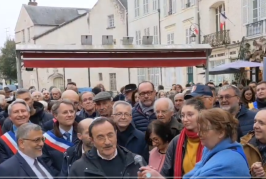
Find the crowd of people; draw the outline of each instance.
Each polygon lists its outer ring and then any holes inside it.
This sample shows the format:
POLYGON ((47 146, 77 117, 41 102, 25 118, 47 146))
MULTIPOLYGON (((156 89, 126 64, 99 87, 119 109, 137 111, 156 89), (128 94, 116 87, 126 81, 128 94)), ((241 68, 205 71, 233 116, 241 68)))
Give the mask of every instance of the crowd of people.
POLYGON ((266 167, 266 108, 266 82, 264 81, 258 83, 252 82, 247 86, 225 83, 217 86, 212 82, 205 84, 189 84, 184 87, 175 83, 170 91, 165 91, 161 84, 156 90, 154 84, 148 81, 144 81, 139 84, 129 84, 120 89, 120 93, 114 97, 100 84, 88 92, 79 93, 76 83, 72 82, 68 83, 64 91, 53 86, 49 89, 38 91, 34 87, 12 91, 7 87, 0 91, 0 178, 90 178, 137 178, 141 179, 154 178, 247 178, 264 178, 266 167))

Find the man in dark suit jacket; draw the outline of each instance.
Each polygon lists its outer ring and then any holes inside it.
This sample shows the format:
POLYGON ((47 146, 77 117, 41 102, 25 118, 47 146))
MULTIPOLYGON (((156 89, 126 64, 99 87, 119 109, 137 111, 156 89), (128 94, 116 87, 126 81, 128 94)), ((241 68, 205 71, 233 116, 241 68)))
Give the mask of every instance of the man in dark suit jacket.
POLYGON ((18 128, 16 136, 18 145, 18 152, 13 156, 1 164, 0 165, 0 178, 10 178, 14 179, 25 178, 42 178, 53 179, 52 174, 49 170, 45 163, 41 161, 38 157, 42 156, 42 146, 43 148, 45 138, 43 136, 42 128, 35 124, 27 123, 22 125, 18 128))
POLYGON ((52 112, 56 121, 54 122, 54 126, 53 130, 45 132, 44 135, 45 139, 46 138, 44 147, 43 148, 43 153, 42 157, 43 161, 47 164, 49 168, 54 174, 54 176, 58 176, 60 173, 62 166, 63 162, 64 152, 70 147, 74 145, 75 140, 77 140, 77 124, 75 121, 75 117, 76 113, 75 108, 72 102, 68 100, 60 100, 55 103, 52 108, 52 112))

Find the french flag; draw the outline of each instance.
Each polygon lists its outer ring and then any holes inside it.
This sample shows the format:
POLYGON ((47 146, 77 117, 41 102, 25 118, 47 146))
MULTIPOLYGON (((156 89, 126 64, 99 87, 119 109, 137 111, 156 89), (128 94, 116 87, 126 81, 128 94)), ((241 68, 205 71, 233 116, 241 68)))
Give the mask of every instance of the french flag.
POLYGON ((226 17, 225 13, 223 14, 224 13, 220 13, 220 29, 223 30, 223 28, 224 28, 227 17, 226 17))

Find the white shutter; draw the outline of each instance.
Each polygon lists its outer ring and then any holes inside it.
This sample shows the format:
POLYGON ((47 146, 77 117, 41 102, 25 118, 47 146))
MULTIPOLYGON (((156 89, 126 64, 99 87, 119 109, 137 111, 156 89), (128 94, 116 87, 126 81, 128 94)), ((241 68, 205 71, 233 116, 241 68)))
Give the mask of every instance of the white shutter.
MULTIPOLYGON (((246 0, 247 1, 247 3, 248 9, 247 7, 248 11, 248 23, 253 23, 253 0, 246 0)), ((244 0, 242 0, 244 1, 246 1, 244 0)))
POLYGON ((260 4, 259 2, 260 6, 260 20, 262 20, 266 19, 266 0, 260 0, 260 4))
POLYGON ((176 1, 177 0, 172 0, 172 13, 176 13, 176 7, 177 9, 176 1))
POLYGON ((195 0, 191 0, 190 2, 191 6, 195 4, 195 0))
POLYGON ((242 0, 242 19, 243 17, 242 21, 243 19, 243 24, 248 24, 248 0, 242 0))
POLYGON ((164 16, 166 17, 168 13, 167 10, 167 0, 163 0, 163 4, 164 12, 164 16))

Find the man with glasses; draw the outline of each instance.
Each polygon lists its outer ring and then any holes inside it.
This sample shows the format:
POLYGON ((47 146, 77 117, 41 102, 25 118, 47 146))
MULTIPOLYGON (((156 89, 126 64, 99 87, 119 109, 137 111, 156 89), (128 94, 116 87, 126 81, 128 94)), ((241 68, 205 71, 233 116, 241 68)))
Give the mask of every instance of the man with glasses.
POLYGON ((13 156, 0 165, 0 177, 3 178, 7 177, 15 179, 16 178, 40 178, 53 179, 52 175, 49 170, 45 163, 39 158, 42 154, 42 150, 44 143, 45 138, 43 136, 42 128, 35 124, 29 123, 21 125, 18 129, 16 134, 18 149, 17 153, 13 156))
POLYGON ((77 122, 75 122, 75 120, 76 112, 75 107, 72 101, 66 100, 60 100, 62 101, 57 101, 52 107, 52 113, 54 117, 56 120, 54 124, 53 130, 48 131, 43 135, 46 139, 43 151, 42 159, 48 166, 55 176, 58 176, 61 170, 62 166, 64 153, 69 147, 73 146, 77 138, 77 122))
MULTIPOLYGON (((220 106, 220 108, 227 111, 237 118, 239 121, 240 128, 242 132, 242 135, 246 135, 249 131, 253 130, 254 120, 254 118, 256 114, 256 112, 248 110, 245 106, 240 104, 240 98, 241 94, 239 89, 236 87, 232 85, 226 85, 221 87, 218 93, 218 97, 220 106)), ((238 136, 241 137, 243 136, 238 136)))
POLYGON ((117 143, 121 146, 126 148, 132 152, 137 154, 142 155, 145 160, 148 161, 149 153, 148 147, 145 140, 145 136, 144 133, 135 128, 131 122, 132 122, 132 109, 131 104, 125 101, 118 101, 114 103, 113 108, 113 120, 115 123, 117 127, 117 143))
POLYGON ((17 99, 17 100, 13 102, 9 105, 8 110, 9 117, 12 122, 12 126, 10 130, 5 133, 0 138, 0 163, 4 162, 6 160, 16 154, 18 149, 17 144, 17 140, 15 136, 17 131, 17 128, 23 124, 27 123, 29 122, 30 114, 30 109, 26 102, 20 99, 17 99))
POLYGON ((134 124, 137 129, 145 133, 150 122, 156 119, 156 115, 155 115, 153 106, 156 96, 156 92, 154 86, 154 84, 148 81, 142 81, 138 86, 139 101, 133 109, 132 111, 132 115, 134 124))

